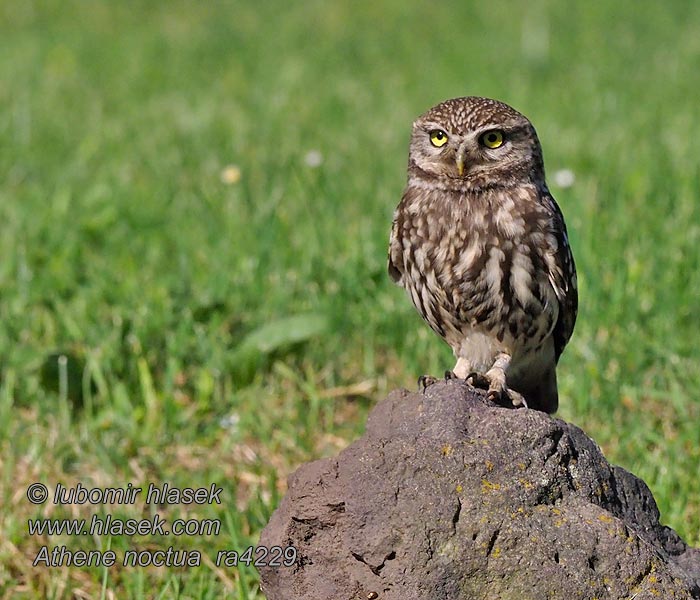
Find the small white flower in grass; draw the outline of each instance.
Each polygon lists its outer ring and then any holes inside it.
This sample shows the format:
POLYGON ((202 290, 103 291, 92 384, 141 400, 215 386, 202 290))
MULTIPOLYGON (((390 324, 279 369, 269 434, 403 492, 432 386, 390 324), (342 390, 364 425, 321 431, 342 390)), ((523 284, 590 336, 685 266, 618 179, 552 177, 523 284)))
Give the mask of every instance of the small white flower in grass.
POLYGON ((228 430, 233 433, 235 433, 238 431, 238 427, 240 420, 240 415, 234 412, 221 418, 219 422, 220 427, 228 430))
POLYGON ((236 165, 228 165, 220 172, 220 178, 223 184, 231 185, 239 182, 241 178, 241 172, 240 168, 236 165))
POLYGON ((575 182, 575 174, 569 169, 559 169, 553 175, 554 184, 561 188, 568 188, 573 186, 575 182))
POLYGON ((320 151, 316 150, 311 150, 307 152, 304 158, 304 161, 307 166, 311 168, 318 168, 323 162, 323 157, 320 151))

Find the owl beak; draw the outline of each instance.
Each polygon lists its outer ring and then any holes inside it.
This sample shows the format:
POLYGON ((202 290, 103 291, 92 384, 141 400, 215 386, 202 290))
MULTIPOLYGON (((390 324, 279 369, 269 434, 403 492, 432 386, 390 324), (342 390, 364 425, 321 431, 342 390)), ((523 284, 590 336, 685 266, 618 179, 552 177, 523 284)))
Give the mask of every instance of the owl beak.
POLYGON ((462 177, 464 173, 465 161, 465 156, 461 152, 457 154, 456 162, 459 176, 462 177))

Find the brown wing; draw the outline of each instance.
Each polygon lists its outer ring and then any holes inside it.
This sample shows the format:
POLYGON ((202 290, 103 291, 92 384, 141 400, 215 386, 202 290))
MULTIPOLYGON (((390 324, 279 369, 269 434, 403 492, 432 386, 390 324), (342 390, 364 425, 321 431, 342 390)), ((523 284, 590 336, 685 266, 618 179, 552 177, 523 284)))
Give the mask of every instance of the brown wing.
POLYGON ((548 261, 549 280, 553 287, 560 305, 559 315, 553 331, 555 350, 555 356, 557 363, 573 332, 577 316, 578 304, 577 278, 575 265, 568 238, 566 227, 562 213, 553 197, 548 192, 545 199, 550 206, 554 217, 553 222, 553 232, 557 241, 557 248, 552 261, 548 261))
POLYGON ((394 214, 390 239, 388 254, 388 274, 395 283, 401 284, 404 267, 403 254, 403 249, 401 243, 401 220, 398 207, 394 214))

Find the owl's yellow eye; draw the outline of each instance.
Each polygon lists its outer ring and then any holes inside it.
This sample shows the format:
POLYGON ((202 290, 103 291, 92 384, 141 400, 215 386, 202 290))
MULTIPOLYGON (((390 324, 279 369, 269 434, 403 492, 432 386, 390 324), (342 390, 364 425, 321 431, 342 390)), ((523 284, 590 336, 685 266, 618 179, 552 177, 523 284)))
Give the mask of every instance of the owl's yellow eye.
POLYGON ((441 147, 448 142, 448 136, 444 131, 435 129, 429 132, 430 140, 433 146, 437 147, 441 147))
POLYGON ((486 132, 480 136, 480 143, 488 148, 493 149, 500 147, 503 143, 504 139, 502 131, 498 130, 492 130, 486 132))

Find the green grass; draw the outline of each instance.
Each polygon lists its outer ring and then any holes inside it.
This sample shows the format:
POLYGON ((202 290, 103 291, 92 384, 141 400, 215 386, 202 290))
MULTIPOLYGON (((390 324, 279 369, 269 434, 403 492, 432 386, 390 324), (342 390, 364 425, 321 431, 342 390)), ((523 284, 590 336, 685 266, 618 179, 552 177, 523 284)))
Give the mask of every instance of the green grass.
POLYGON ((335 453, 360 434, 369 408, 395 386, 414 386, 416 375, 451 367, 450 351, 421 322, 403 294, 384 274, 390 218, 404 185, 410 120, 441 99, 470 94, 498 97, 527 114, 539 131, 549 175, 566 167, 577 177, 569 189, 550 185, 566 216, 579 271, 581 307, 576 331, 560 365, 561 416, 581 426, 601 444, 608 458, 646 479, 659 503, 663 520, 693 543, 700 544, 700 324, 700 178, 696 96, 700 81, 700 4, 684 1, 565 5, 552 0, 501 6, 490 3, 320 2, 7 1, 0 3, 0 501, 0 591, 14 598, 261 598, 253 567, 215 569, 210 562, 190 569, 31 567, 41 545, 124 550, 182 547, 215 559, 215 549, 244 549, 256 539, 285 489, 285 478, 300 462, 335 453), (91 507, 30 506, 23 493, 32 481, 99 486, 163 484, 224 487, 222 506, 114 507, 114 515, 213 518, 223 522, 220 535, 173 538, 86 538, 27 536, 27 518, 92 515, 91 507), (230 164, 239 168, 240 180, 226 183, 221 174, 230 164), (320 152, 322 165, 308 166, 308 152, 320 152))

